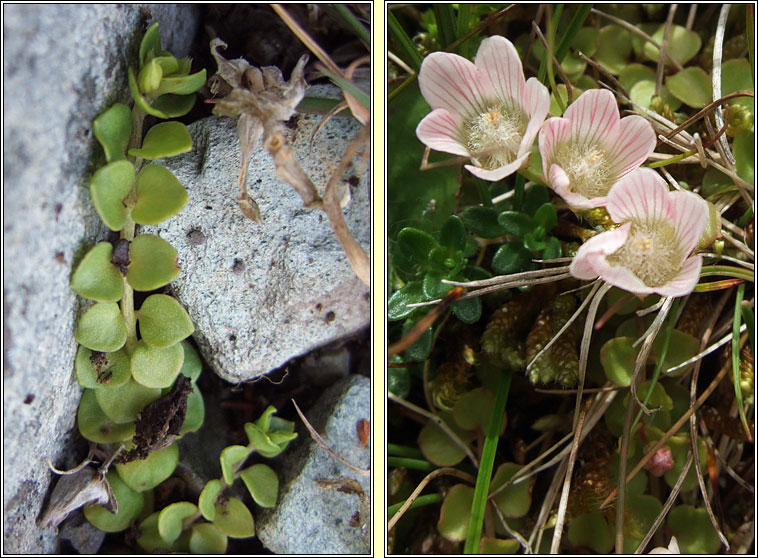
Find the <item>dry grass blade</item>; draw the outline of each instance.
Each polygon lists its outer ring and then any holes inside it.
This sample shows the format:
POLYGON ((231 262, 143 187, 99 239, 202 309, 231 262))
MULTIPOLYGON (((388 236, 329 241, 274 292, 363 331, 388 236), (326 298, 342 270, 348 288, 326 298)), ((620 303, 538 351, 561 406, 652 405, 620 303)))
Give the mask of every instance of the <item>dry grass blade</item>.
POLYGON ((564 478, 563 486, 553 534, 550 552, 552 554, 557 554, 562 536, 573 472, 579 447, 581 443, 581 435, 589 402, 582 406, 574 432, 574 441, 571 448, 564 478))
MULTIPOLYGON (((721 98, 721 84, 722 56, 724 37, 727 20, 730 9, 730 4, 726 3, 722 5, 718 20, 713 49, 712 87, 714 100, 721 98)), ((722 137, 720 141, 721 146, 726 156, 726 161, 731 165, 735 165, 736 162, 727 142, 726 137, 722 137)), ((714 112, 716 123, 719 128, 724 126, 724 119, 719 107, 714 112)))
POLYGON ((289 14, 284 7, 279 4, 271 4, 272 8, 282 20, 298 38, 330 71, 343 77, 345 76, 336 64, 335 64, 329 56, 289 14))
POLYGON ((292 402, 299 416, 308 430, 313 440, 332 457, 353 471, 362 476, 370 476, 370 470, 358 467, 348 462, 333 451, 326 442, 310 424, 294 400, 292 398, 292 402))
MULTIPOLYGON (((551 56, 552 63, 559 74, 566 87, 567 93, 567 106, 573 104, 573 88, 561 65, 553 53, 551 56)), ((542 32, 536 22, 532 22, 533 31, 537 36, 542 44, 546 52, 550 52, 553 50, 549 48, 548 43, 542 32)), ((557 91, 554 95, 558 96, 557 91)))
POLYGON ((656 71, 655 94, 660 96, 660 92, 662 83, 665 63, 664 63, 667 53, 668 40, 669 34, 675 13, 677 8, 677 4, 671 4, 668 15, 665 23, 664 32, 659 51, 658 62, 656 71))
POLYGON ((456 477, 472 484, 476 484, 476 479, 467 473, 451 467, 444 467, 431 472, 423 479, 401 507, 388 522, 387 532, 391 531, 400 519, 420 494, 429 482, 440 476, 447 475, 456 477))

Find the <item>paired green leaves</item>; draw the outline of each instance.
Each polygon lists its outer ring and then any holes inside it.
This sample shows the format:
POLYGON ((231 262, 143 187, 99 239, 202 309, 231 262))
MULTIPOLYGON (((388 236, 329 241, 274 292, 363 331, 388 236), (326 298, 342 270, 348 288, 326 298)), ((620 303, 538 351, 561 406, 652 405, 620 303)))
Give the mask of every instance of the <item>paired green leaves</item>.
POLYGON ((265 457, 270 458, 280 454, 297 435, 294 431, 294 423, 270 415, 277 410, 270 406, 261 418, 255 423, 246 423, 244 427, 250 443, 250 447, 265 457))
POLYGON ((151 160, 177 155, 191 150, 192 146, 192 140, 188 130, 184 124, 172 121, 157 124, 150 129, 143 140, 141 149, 129 149, 129 155, 146 159, 151 160))
POLYGON ((134 183, 135 175, 134 165, 126 160, 117 160, 99 169, 94 173, 90 185, 90 190, 93 202, 98 214, 104 223, 113 231, 118 231, 124 227, 127 217, 127 211, 123 201, 131 191, 134 183))
POLYGON ((215 517, 215 500, 222 487, 221 479, 213 479, 206 484, 202 491, 198 501, 199 510, 205 519, 209 521, 213 521, 215 517))
MULTIPOLYGON (((165 449, 151 452, 146 459, 132 461, 128 463, 116 465, 117 471, 124 483, 137 492, 142 492, 154 488, 173 474, 178 462, 179 452, 177 444, 173 444, 165 449)), ((128 451, 134 444, 127 444, 128 451)))
POLYGON ((180 211, 187 202, 188 198, 186 190, 171 172, 161 165, 152 164, 143 168, 137 177, 136 186, 137 202, 131 213, 132 218, 136 223, 144 225, 154 225, 170 218, 180 211))
POLYGON ((118 302, 123 296, 124 290, 123 277, 111 262, 114 247, 108 242, 100 242, 91 249, 82 260, 71 278, 70 287, 82 297, 100 302, 118 302))
POLYGON ((224 481, 229 485, 233 484, 235 475, 235 466, 242 461, 247 458, 251 450, 244 446, 233 445, 225 448, 221 453, 220 460, 224 481))
POLYGON ((256 464, 241 471, 240 475, 251 495, 257 504, 263 507, 270 508, 276 506, 279 485, 277 476, 274 470, 266 464, 256 464))
POLYGON ((108 163, 126 159, 125 154, 128 144, 131 132, 131 114, 129 108, 125 105, 121 103, 117 103, 97 117, 93 122, 93 131, 95 136, 104 149, 106 159, 108 163))
POLYGON ((135 381, 148 388, 163 388, 171 386, 178 375, 182 365, 184 353, 182 346, 177 343, 164 348, 151 348, 143 339, 135 349, 131 359, 131 372, 135 381))
POLYGON ((76 330, 76 339, 78 343, 94 351, 107 352, 113 352, 118 350, 125 344, 127 335, 125 324, 117 303, 103 302, 96 304, 87 310, 80 320, 76 330))
POLYGON ((154 235, 144 234, 136 237, 132 242, 130 248, 130 256, 131 262, 127 274, 127 279, 130 285, 137 291, 147 291, 157 289, 171 282, 178 274, 180 269, 177 263, 177 252, 168 242, 154 235))
POLYGON ((153 349, 160 349, 172 346, 186 338, 194 332, 194 327, 190 318, 185 309, 171 296, 160 294, 148 296, 137 313, 142 340, 153 349))
POLYGON ((98 529, 105 532, 117 532, 125 530, 140 513, 144 505, 144 496, 133 490, 122 481, 116 471, 107 472, 106 478, 112 490, 118 505, 118 511, 114 514, 101 505, 88 505, 83 508, 84 517, 98 529))

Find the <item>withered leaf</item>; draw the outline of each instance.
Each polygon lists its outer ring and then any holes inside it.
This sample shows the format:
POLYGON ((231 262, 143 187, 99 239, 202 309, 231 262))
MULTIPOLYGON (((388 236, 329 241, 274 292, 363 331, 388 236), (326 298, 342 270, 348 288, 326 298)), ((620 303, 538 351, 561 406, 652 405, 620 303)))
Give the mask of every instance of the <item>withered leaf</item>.
POLYGON ((169 393, 144 408, 138 416, 136 423, 136 433, 132 440, 136 446, 118 458, 120 463, 125 463, 135 460, 145 459, 152 452, 168 447, 180 433, 186 414, 188 395, 194 391, 190 378, 180 374, 177 378, 173 387, 169 393))
POLYGON ((111 260, 111 264, 117 267, 124 277, 128 271, 128 267, 130 263, 129 252, 130 242, 127 240, 122 238, 117 241, 113 250, 113 255, 111 260))

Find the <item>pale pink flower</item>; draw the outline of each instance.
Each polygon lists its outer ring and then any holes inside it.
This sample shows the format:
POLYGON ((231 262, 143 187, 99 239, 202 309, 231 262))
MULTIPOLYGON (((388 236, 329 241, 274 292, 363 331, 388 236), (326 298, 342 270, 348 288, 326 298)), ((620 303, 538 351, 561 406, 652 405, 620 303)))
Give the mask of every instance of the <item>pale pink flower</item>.
POLYGON ((653 151, 656 145, 656 136, 650 124, 642 117, 635 115, 620 118, 618 107, 612 93, 606 90, 593 89, 585 92, 567 108, 563 116, 550 118, 544 123, 539 136, 539 147, 542 158, 544 175, 551 187, 574 209, 589 209, 605 205, 607 195, 619 180, 642 164, 653 151))
POLYGON ((458 55, 439 52, 432 53, 425 58, 420 69, 419 82, 421 93, 434 110, 419 123, 416 131, 417 137, 432 149, 471 158, 473 164, 464 167, 476 176, 489 181, 500 180, 527 165, 531 147, 549 110, 549 92, 536 78, 525 80, 521 62, 513 44, 503 37, 493 36, 482 41, 473 63, 458 55))
POLYGON ((663 180, 652 169, 640 168, 628 175, 615 185, 607 197, 606 208, 611 219, 622 226, 592 237, 579 248, 570 266, 571 275, 579 279, 593 279, 599 276, 606 282, 632 293, 640 295, 655 293, 665 296, 683 296, 689 294, 697 284, 703 257, 690 255, 703 234, 708 218, 708 207, 705 201, 696 194, 683 191, 669 192, 663 180))
POLYGON ((681 554, 676 537, 672 536, 668 547, 657 547, 651 550, 648 554, 681 554))

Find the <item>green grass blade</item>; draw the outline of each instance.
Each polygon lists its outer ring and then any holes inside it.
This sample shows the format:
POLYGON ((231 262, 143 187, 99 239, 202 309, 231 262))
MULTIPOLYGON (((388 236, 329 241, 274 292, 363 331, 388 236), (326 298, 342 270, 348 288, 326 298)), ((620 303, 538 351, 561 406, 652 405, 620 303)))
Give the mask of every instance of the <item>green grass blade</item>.
POLYGON ((351 93, 365 108, 370 108, 370 96, 365 92, 352 83, 331 72, 327 69, 323 67, 320 67, 321 73, 328 77, 338 86, 346 92, 351 93))
POLYGON ((400 24, 392 11, 387 10, 387 20, 389 32, 397 42, 403 59, 417 74, 421 66, 422 58, 412 41, 400 24))
POLYGON ((584 22, 590 13, 592 8, 592 4, 580 4, 574 16, 571 20, 558 45, 555 52, 555 56, 559 63, 562 62, 569 50, 570 46, 573 41, 576 34, 581 28, 584 22))
POLYGON ((425 460, 402 457, 387 457, 387 467, 403 467, 407 469, 410 469, 429 472, 433 471, 438 468, 436 466, 425 460))
MULTIPOLYGON (((545 49, 538 71, 538 78, 541 83, 546 84, 545 80, 547 76, 548 69, 552 62, 549 49, 545 49)), ((557 4, 555 7, 555 11, 552 19, 550 22, 550 28, 547 30, 546 37, 550 46, 551 37, 555 36, 553 30, 557 29, 562 14, 563 4, 557 4)))
POLYGON ((445 49, 456 40, 455 26, 452 8, 450 4, 433 4, 433 11, 437 24, 439 36, 442 48, 445 49))
POLYGON ((422 452, 418 448, 414 447, 406 446, 398 444, 388 443, 387 446, 387 454, 389 455, 403 457, 408 457, 416 459, 423 459, 424 457, 422 452))
POLYGON ((754 332, 755 326, 755 320, 753 310, 748 306, 742 306, 742 318, 747 328, 748 335, 750 346, 753 347, 755 346, 754 332))
MULTIPOLYGON (((442 501, 442 496, 439 494, 431 494, 427 495, 423 495, 416 498, 409 508, 412 509, 423 506, 431 505, 442 501)), ((392 517, 401 508, 405 501, 399 502, 388 507, 388 519, 392 517)))
POLYGON ((370 34, 366 28, 344 4, 334 4, 331 5, 339 18, 356 34, 361 41, 369 47, 371 43, 370 34))
POLYGON ((747 423, 742 396, 742 390, 740 384, 740 331, 742 314, 741 309, 744 296, 745 285, 743 282, 738 288, 735 303, 732 338, 732 357, 733 381, 740 419, 747 434, 749 441, 751 438, 750 429, 747 423))
POLYGON ((479 468, 472 507, 464 549, 464 554, 478 554, 483 526, 484 516, 494 464, 500 430, 504 416, 512 375, 512 371, 506 371, 501 378, 496 396, 487 431, 479 468))

